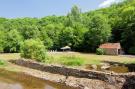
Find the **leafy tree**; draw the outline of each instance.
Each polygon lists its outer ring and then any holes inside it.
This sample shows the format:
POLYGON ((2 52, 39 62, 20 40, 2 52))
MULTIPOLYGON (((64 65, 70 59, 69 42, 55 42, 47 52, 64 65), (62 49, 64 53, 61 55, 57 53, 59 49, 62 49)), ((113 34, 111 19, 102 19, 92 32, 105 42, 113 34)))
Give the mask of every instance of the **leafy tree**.
POLYGON ((45 62, 47 58, 46 51, 46 49, 42 41, 41 41, 37 39, 38 40, 31 39, 27 39, 29 40, 25 40, 21 45, 21 55, 22 57, 31 59, 42 62, 45 62))
POLYGON ((25 40, 26 39, 31 39, 31 38, 35 39, 39 37, 40 33, 40 32, 37 26, 31 25, 33 26, 28 25, 27 26, 23 26, 21 29, 21 32, 25 40))
POLYGON ((80 23, 82 19, 81 18, 81 11, 76 5, 74 6, 73 6, 70 13, 68 14, 66 19, 65 20, 65 24, 67 27, 71 27, 75 24, 73 23, 79 22, 80 23))
POLYGON ((4 45, 4 51, 7 52, 19 52, 20 48, 20 44, 22 40, 22 38, 20 34, 17 30, 14 29, 14 30, 9 31, 6 35, 4 41, 5 42, 4 45))
POLYGON ((123 32, 120 34, 122 34, 121 38, 121 42, 124 48, 127 53, 129 52, 130 49, 131 51, 131 48, 135 47, 135 38, 134 40, 135 34, 135 29, 134 31, 135 27, 135 22, 134 24, 135 20, 134 17, 135 19, 135 14, 134 10, 135 12, 135 7, 131 6, 127 8, 125 8, 123 9, 122 14, 121 14, 123 18, 122 17, 122 21, 124 21, 123 25, 122 23, 121 25, 123 29, 123 32))
POLYGON ((66 27, 65 29, 61 31, 59 40, 60 42, 61 47, 68 45, 70 46, 74 45, 72 44, 73 42, 73 38, 74 34, 73 36, 74 32, 73 31, 74 29, 70 27, 66 27))
POLYGON ((84 44, 86 48, 84 48, 89 50, 87 51, 93 51, 91 52, 95 51, 98 46, 102 43, 107 42, 111 34, 111 28, 109 24, 108 23, 108 19, 104 16, 100 14, 98 14, 94 15, 91 19, 91 20, 89 24, 89 29, 87 33, 86 31, 84 43, 86 44, 84 44))
POLYGON ((59 37, 60 33, 63 29, 63 25, 61 24, 50 24, 46 26, 45 29, 48 36, 49 38, 50 36, 51 41, 52 39, 53 44, 52 48, 55 49, 56 49, 60 48, 59 41, 59 37))
POLYGON ((80 19, 81 15, 81 11, 76 5, 72 7, 71 12, 70 14, 69 14, 72 20, 75 21, 80 21, 81 17, 80 19))
POLYGON ((86 45, 83 45, 84 35, 88 30, 83 24, 79 23, 74 23, 73 28, 74 29, 73 32, 73 41, 72 46, 75 51, 82 51, 82 46, 84 46, 86 45))
POLYGON ((4 31, 1 31, 0 29, 0 52, 3 52, 4 50, 4 45, 5 35, 4 31))
POLYGON ((53 41, 52 40, 47 34, 46 30, 43 30, 42 28, 40 35, 41 42, 42 40, 47 49, 51 49, 51 48, 53 45, 53 41))

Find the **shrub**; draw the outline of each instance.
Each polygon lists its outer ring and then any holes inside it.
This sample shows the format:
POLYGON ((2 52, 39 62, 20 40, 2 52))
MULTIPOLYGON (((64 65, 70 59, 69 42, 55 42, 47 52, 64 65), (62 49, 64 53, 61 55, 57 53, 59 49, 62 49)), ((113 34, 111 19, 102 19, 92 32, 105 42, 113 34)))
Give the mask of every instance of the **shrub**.
POLYGON ((105 54, 104 49, 100 48, 97 48, 96 53, 98 55, 104 55, 105 54))
POLYGON ((0 65, 5 65, 5 61, 1 60, 0 61, 0 65))
POLYGON ((61 63, 64 65, 71 66, 81 66, 84 62, 84 60, 79 57, 73 56, 64 56, 59 59, 61 59, 61 63))
POLYGON ((131 47, 128 51, 129 54, 135 54, 135 47, 131 47))
POLYGON ((25 58, 31 59, 35 59, 36 61, 45 62, 45 61, 47 58, 45 46, 43 45, 42 41, 38 40, 31 39, 27 40, 26 40, 22 43, 21 48, 21 56, 25 58))

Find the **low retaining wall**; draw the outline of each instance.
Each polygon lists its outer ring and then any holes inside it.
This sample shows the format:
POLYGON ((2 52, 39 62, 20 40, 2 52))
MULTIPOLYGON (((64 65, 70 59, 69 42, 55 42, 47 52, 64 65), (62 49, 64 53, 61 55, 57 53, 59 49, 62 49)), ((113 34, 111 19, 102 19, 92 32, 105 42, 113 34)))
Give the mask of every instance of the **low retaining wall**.
MULTIPOLYGON (((73 76, 77 78, 83 78, 95 80, 99 80, 103 82, 105 82, 109 85, 115 86, 115 88, 107 88, 108 89, 135 89, 135 73, 126 73, 122 74, 121 72, 121 74, 115 73, 108 73, 95 71, 85 70, 76 69, 65 67, 60 66, 48 65, 44 65, 44 64, 29 60, 24 60, 20 59, 22 60, 11 60, 10 62, 14 63, 18 65, 28 67, 33 69, 37 69, 38 70, 52 73, 57 74, 63 75, 66 76, 67 79, 69 76, 73 76)), ((100 87, 98 88, 92 88, 95 89, 100 89, 100 87)), ((106 88, 102 88, 105 89, 106 89, 106 88)))

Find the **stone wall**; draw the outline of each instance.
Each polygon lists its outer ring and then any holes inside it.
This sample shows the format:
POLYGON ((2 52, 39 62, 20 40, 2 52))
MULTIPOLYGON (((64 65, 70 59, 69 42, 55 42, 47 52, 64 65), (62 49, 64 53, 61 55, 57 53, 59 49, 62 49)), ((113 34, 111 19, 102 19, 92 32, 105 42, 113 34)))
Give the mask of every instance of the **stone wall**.
POLYGON ((107 55, 120 55, 118 53, 118 49, 116 48, 104 48, 106 56, 107 55))
POLYGON ((34 69, 36 69, 42 71, 48 72, 50 73, 63 75, 67 77, 67 79, 70 75, 71 76, 78 78, 82 78, 91 79, 94 81, 96 80, 100 81, 99 80, 103 82, 105 82, 109 85, 112 85, 118 88, 108 88, 111 89, 135 89, 135 73, 126 73, 122 74, 121 72, 121 74, 115 73, 109 73, 94 71, 87 70, 77 69, 60 66, 50 65, 44 65, 44 64, 29 60, 11 60, 10 62, 14 63, 18 65, 28 67, 34 69))

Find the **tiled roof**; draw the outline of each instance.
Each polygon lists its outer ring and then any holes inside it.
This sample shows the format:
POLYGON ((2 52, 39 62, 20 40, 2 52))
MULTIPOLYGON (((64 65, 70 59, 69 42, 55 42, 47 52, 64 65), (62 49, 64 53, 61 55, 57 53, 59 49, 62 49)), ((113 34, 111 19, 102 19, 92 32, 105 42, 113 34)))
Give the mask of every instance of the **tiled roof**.
POLYGON ((121 49, 121 47, 120 43, 104 43, 106 44, 102 44, 98 47, 101 48, 114 48, 121 49))

